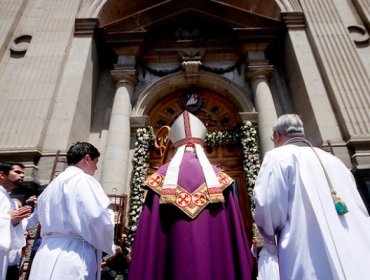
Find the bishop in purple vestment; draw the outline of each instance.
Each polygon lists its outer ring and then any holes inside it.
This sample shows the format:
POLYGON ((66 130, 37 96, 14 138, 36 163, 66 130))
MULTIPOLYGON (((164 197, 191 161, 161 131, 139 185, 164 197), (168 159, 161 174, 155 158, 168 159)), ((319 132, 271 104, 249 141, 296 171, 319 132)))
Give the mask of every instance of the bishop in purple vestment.
POLYGON ((171 161, 160 168, 146 180, 148 191, 139 222, 133 248, 129 274, 129 280, 235 280, 251 279, 253 261, 251 255, 241 216, 233 179, 223 172, 210 164, 204 153, 201 145, 206 133, 204 125, 193 115, 185 111, 173 124, 169 136, 177 149, 175 156, 171 161))

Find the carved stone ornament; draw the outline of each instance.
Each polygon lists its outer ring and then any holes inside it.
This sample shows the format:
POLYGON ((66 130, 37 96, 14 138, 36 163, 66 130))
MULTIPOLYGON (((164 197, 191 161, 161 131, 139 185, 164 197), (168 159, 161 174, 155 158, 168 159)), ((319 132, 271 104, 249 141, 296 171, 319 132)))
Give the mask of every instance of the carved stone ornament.
POLYGON ((24 57, 27 51, 29 45, 32 39, 32 36, 30 35, 21 35, 14 39, 14 40, 10 48, 10 51, 11 57, 20 58, 20 57, 24 57))
POLYGON ((352 39, 356 45, 356 46, 360 47, 363 46, 367 46, 369 43, 369 35, 366 30, 365 27, 358 25, 352 25, 347 27, 348 30, 352 39))
POLYGON ((184 61, 182 62, 182 66, 184 69, 186 74, 198 74, 200 69, 201 64, 202 65, 201 61, 184 61))

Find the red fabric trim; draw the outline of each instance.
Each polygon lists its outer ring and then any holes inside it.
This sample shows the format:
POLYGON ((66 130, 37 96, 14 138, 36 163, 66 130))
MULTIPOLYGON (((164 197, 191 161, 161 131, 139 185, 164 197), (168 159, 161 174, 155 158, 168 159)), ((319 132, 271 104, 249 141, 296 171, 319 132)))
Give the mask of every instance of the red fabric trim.
POLYGON ((190 122, 189 113, 188 111, 184 111, 183 118, 184 116, 184 121, 185 137, 186 139, 191 138, 192 134, 191 133, 191 126, 190 122))
POLYGON ((209 194, 222 193, 223 188, 221 187, 208 187, 208 192, 209 194))
POLYGON ((164 195, 176 195, 176 188, 174 189, 168 189, 162 188, 161 194, 164 195))
POLYGON ((200 138, 189 138, 187 139, 183 139, 178 141, 174 143, 175 148, 177 148, 188 143, 195 144, 199 144, 203 146, 204 144, 204 140, 200 138))

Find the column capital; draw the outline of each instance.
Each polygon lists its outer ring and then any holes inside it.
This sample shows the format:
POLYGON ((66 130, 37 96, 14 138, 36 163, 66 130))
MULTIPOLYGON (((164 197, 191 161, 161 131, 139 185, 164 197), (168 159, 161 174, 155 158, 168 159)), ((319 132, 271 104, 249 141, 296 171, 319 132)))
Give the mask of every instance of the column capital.
POLYGON ((247 68, 246 77, 248 81, 252 82, 258 79, 263 79, 267 80, 270 75, 271 74, 273 69, 273 65, 268 65, 265 64, 261 65, 248 65, 247 68))
POLYGON ((239 115, 242 120, 249 121, 253 123, 254 124, 258 124, 258 112, 239 112, 239 115))
POLYGON ((129 84, 133 87, 135 87, 138 81, 136 69, 112 69, 110 73, 117 86, 128 83, 129 84))
POLYGON ((136 128, 134 129, 145 127, 149 124, 149 117, 147 116, 132 116, 134 117, 130 117, 130 120, 131 128, 136 128))

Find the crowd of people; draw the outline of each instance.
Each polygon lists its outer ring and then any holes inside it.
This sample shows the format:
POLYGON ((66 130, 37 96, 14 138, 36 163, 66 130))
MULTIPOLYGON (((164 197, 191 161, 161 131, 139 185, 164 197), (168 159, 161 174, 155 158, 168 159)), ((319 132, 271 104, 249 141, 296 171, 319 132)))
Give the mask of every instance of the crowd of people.
POLYGON ((41 242, 32 263, 29 279, 34 280, 50 279, 133 280, 186 280, 233 280, 257 278, 254 264, 258 264, 258 279, 350 279, 357 280, 366 279, 370 273, 370 267, 367 260, 370 255, 370 217, 359 194, 352 174, 339 159, 329 153, 314 147, 306 140, 303 124, 298 115, 288 114, 280 116, 273 126, 272 137, 275 148, 265 154, 255 187, 253 197, 255 204, 254 220, 263 239, 263 246, 249 244, 241 217, 236 184, 230 176, 210 163, 203 149, 207 129, 201 121, 191 113, 184 111, 171 126, 169 138, 176 150, 174 157, 148 177, 145 183, 147 191, 131 254, 124 247, 125 235, 114 245, 114 215, 109 209, 110 202, 101 185, 94 177, 100 153, 91 143, 77 142, 70 147, 67 153, 67 168, 54 179, 38 197, 32 196, 20 202, 11 197, 13 189, 22 187, 24 176, 24 165, 16 162, 0 163, 0 280, 19 280, 19 264, 26 241, 25 234, 30 226, 39 223, 41 230, 41 242))

